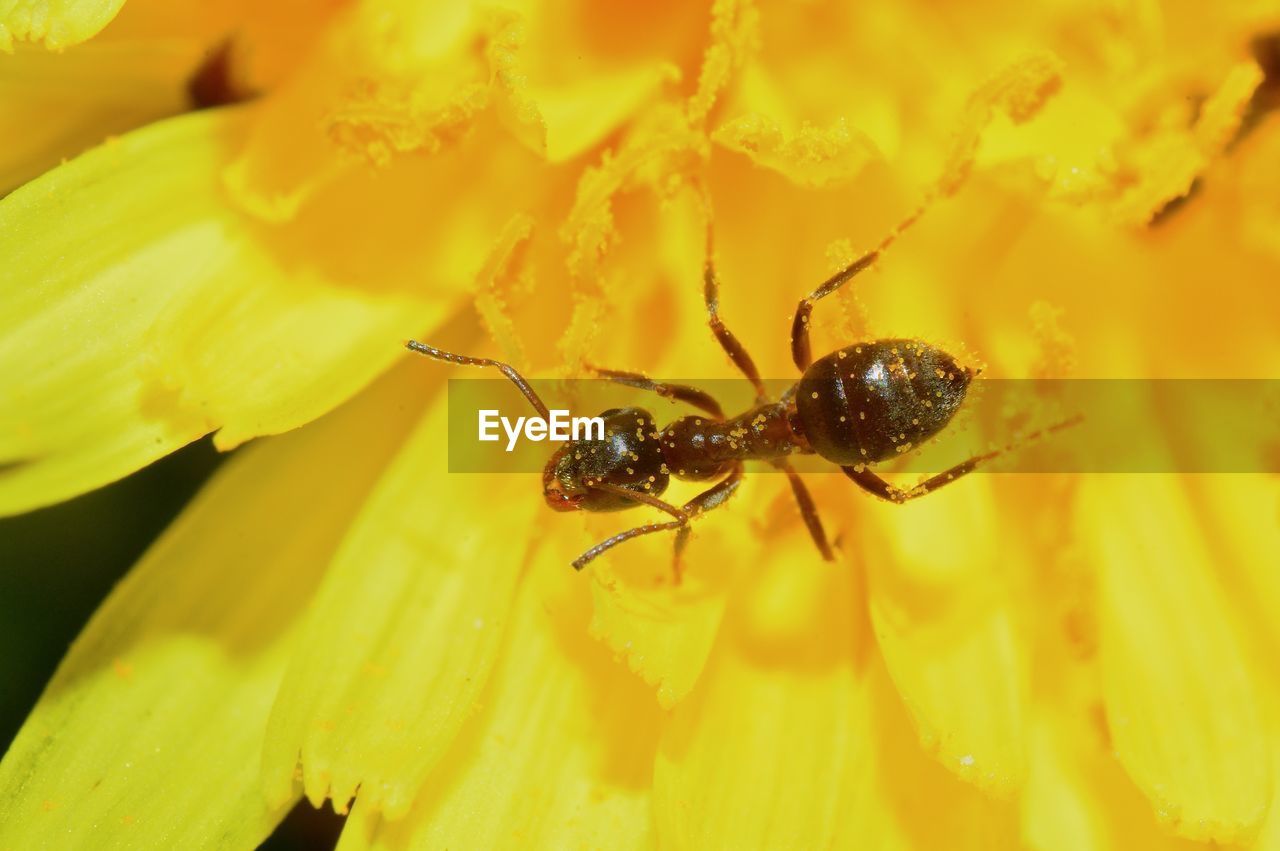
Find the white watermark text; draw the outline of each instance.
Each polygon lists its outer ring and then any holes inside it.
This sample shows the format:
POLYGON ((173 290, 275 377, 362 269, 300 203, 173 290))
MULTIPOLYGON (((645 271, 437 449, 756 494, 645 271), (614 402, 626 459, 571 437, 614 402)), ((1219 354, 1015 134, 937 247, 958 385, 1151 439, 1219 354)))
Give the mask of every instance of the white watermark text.
POLYGON ((549 420, 538 416, 515 418, 514 423, 510 418, 503 416, 495 409, 481 409, 478 413, 478 440, 482 442, 497 442, 502 438, 498 428, 507 436, 506 452, 512 452, 521 435, 529 441, 603 440, 605 432, 604 420, 600 417, 571 417, 567 410, 551 409, 549 420))

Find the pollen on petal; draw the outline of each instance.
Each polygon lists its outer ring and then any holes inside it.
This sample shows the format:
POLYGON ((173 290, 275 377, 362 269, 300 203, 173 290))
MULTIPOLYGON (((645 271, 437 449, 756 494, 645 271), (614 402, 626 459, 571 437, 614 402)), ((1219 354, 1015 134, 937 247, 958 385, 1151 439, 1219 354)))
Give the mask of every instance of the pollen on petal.
POLYGON ((708 115, 721 93, 731 81, 732 75, 759 46, 759 14, 751 0, 717 0, 713 3, 710 42, 704 54, 696 92, 690 99, 688 109, 692 122, 699 123, 708 115))
POLYGON ((777 122, 758 114, 748 114, 721 125, 713 134, 712 139, 724 147, 748 155, 756 164, 776 170, 798 184, 819 188, 846 182, 856 176, 876 152, 868 139, 841 120, 830 127, 822 129, 806 125, 791 135, 785 134, 777 122))
MULTIPOLYGON (((1198 115, 1191 124, 1181 126, 1162 120, 1148 133, 1135 133, 1120 146, 1118 173, 1120 193, 1114 204, 1114 215, 1121 223, 1145 225, 1175 200, 1186 197, 1203 171, 1236 135, 1256 89, 1263 80, 1263 72, 1253 61, 1245 61, 1231 68, 1216 90, 1201 104, 1198 115)), ((1178 105, 1171 98, 1170 110, 1178 105)))
POLYGON ((50 50, 59 51, 89 39, 105 27, 116 15, 124 4, 124 0, 13 0, 0 9, 0 51, 7 52, 12 50, 15 42, 38 42, 50 50))
POLYGON ((532 285, 532 270, 528 261, 527 253, 534 226, 533 220, 528 214, 520 213, 513 217, 503 229, 478 277, 479 291, 476 296, 476 307, 489 333, 504 353, 505 359, 519 368, 525 361, 524 347, 509 313, 510 298, 526 293, 532 285))
POLYGON ((972 94, 958 127, 936 186, 937 193, 944 197, 955 193, 966 179, 972 167, 982 133, 998 113, 1003 113, 1016 123, 1026 122, 1037 114, 1049 98, 1059 90, 1062 82, 1062 61, 1050 53, 1039 53, 1022 58, 1002 70, 972 94))

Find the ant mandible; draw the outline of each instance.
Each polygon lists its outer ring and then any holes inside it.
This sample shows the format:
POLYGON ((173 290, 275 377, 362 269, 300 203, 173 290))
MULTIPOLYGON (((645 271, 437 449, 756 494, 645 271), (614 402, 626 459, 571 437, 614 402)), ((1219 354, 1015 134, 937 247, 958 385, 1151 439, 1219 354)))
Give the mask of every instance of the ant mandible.
MULTIPOLYGON (((893 338, 857 343, 812 360, 808 323, 814 306, 875 263, 884 251, 927 207, 922 204, 875 247, 829 278, 799 302, 791 330, 791 354, 803 377, 777 400, 771 400, 752 358, 719 316, 719 283, 713 262, 710 207, 704 189, 701 195, 708 223, 703 296, 712 332, 733 363, 755 387, 756 404, 743 414, 727 418, 716 399, 696 387, 654 381, 638 373, 592 368, 601 377, 691 405, 705 415, 681 417, 659 430, 653 414, 637 406, 604 411, 605 439, 569 441, 554 452, 542 472, 544 499, 554 511, 608 512, 648 505, 673 517, 670 521, 636 526, 591 547, 572 563, 579 570, 604 552, 630 539, 657 532, 675 530, 675 579, 679 582, 681 557, 693 518, 723 505, 742 483, 744 461, 767 461, 786 474, 808 530, 824 559, 834 558, 812 497, 788 459, 793 454, 816 454, 833 463, 860 488, 884 500, 900 505, 956 480, 1000 454, 1001 450, 979 454, 906 490, 888 483, 868 466, 921 444, 945 428, 962 403, 975 371, 960 366, 950 354, 921 340, 893 338), (680 507, 660 499, 671 478, 717 482, 680 507)), ((418 341, 407 341, 408 350, 453 364, 496 368, 507 376, 545 420, 549 410, 524 378, 507 363, 449 353, 418 341)))

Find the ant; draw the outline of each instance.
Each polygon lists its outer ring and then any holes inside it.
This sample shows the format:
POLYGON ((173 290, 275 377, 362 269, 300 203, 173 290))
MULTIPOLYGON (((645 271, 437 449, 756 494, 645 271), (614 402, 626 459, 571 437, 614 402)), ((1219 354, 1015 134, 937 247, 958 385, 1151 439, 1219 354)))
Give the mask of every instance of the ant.
MULTIPOLYGON (((726 417, 718 401, 704 391, 687 385, 657 382, 637 373, 588 367, 600 377, 688 404, 704 414, 680 417, 661 429, 650 411, 635 406, 604 411, 605 440, 566 441, 550 458, 542 474, 544 499, 556 511, 612 512, 646 505, 668 514, 671 521, 639 525, 592 546, 572 563, 577 571, 611 548, 639 536, 675 529, 675 582, 681 578, 681 555, 688 540, 691 519, 723 505, 742 483, 744 461, 767 461, 786 474, 809 533, 824 559, 834 558, 813 499, 788 459, 793 454, 816 454, 833 463, 860 488, 884 500, 901 505, 966 475, 1004 450, 981 453, 908 489, 899 488, 874 473, 869 465, 896 456, 938 434, 956 414, 977 371, 961 366, 947 352, 917 339, 878 339, 843 347, 814 361, 808 332, 812 308, 875 263, 888 246, 921 215, 927 205, 920 206, 875 247, 830 277, 799 302, 791 330, 791 352, 802 378, 777 400, 771 400, 752 358, 719 316, 719 283, 713 260, 710 210, 705 191, 701 194, 707 215, 707 242, 704 269, 704 299, 711 329, 718 342, 756 391, 756 405, 739 416, 726 417), (660 499, 672 478, 716 483, 680 507, 660 499)), ((496 368, 511 380, 544 420, 550 417, 546 406, 516 369, 499 361, 454 354, 417 341, 407 341, 408 350, 453 364, 496 368)))

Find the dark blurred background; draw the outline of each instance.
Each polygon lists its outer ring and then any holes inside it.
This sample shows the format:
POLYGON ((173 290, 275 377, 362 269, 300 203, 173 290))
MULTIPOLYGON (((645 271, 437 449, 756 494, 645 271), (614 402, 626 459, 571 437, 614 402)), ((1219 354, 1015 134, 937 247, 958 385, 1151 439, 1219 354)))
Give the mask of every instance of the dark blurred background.
MULTIPOLYGON (((68 502, 15 518, 0 518, 0 648, 0 749, 6 750, 70 644, 105 596, 224 459, 206 439, 171 455, 124 480, 68 502)), ((261 848, 271 851, 297 851, 333 848, 343 822, 327 808, 317 812, 303 801, 261 848)))

